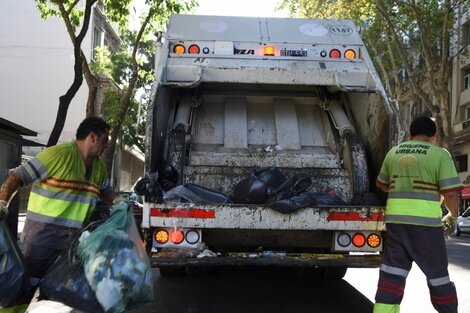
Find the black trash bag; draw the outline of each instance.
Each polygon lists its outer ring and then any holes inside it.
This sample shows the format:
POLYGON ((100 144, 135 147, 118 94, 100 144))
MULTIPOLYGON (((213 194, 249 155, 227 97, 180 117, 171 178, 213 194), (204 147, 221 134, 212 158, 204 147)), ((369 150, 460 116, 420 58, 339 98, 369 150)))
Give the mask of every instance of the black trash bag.
POLYGON ((291 197, 296 196, 304 192, 309 188, 311 184, 311 180, 309 176, 305 174, 296 174, 290 177, 281 185, 276 189, 268 193, 269 202, 274 201, 286 199, 291 197))
POLYGON ((322 193, 314 193, 312 194, 316 201, 317 205, 347 205, 347 203, 339 197, 340 196, 330 194, 322 193))
POLYGON ((232 200, 226 195, 222 193, 214 191, 196 184, 188 183, 176 187, 165 193, 164 198, 163 197, 165 203, 187 203, 210 204, 215 203, 219 204, 223 204, 232 203, 232 200))
POLYGON ((12 238, 11 233, 4 218, 0 220, 0 307, 7 307, 14 304, 14 301, 21 295, 28 292, 31 287, 28 273, 24 263, 23 257, 17 244, 16 238, 12 238))
POLYGON ((137 181, 133 189, 136 194, 140 196, 144 196, 147 201, 154 203, 158 203, 162 202, 163 196, 163 192, 161 187, 158 181, 158 173, 147 173, 144 177, 137 181))
POLYGON ((234 186, 232 199, 233 199, 235 203, 265 204, 268 199, 268 195, 281 186, 286 180, 285 176, 281 173, 277 167, 267 167, 254 170, 249 175, 234 186))
POLYGON ((311 184, 311 180, 309 176, 304 174, 295 174, 287 179, 284 183, 275 190, 268 194, 268 207, 282 213, 291 213, 308 206, 316 204, 315 200, 310 192, 307 191, 311 184))
POLYGON ((111 215, 112 205, 107 204, 103 202, 99 201, 96 205, 88 219, 87 223, 88 223, 105 220, 111 215))
POLYGON ((173 188, 177 186, 178 182, 178 173, 175 167, 173 167, 170 163, 165 160, 162 160, 162 162, 158 170, 158 181, 160 185, 164 191, 168 191, 173 188))
POLYGON ((268 207, 276 211, 281 213, 286 214, 292 213, 302 208, 310 206, 317 204, 316 203, 315 199, 311 193, 306 191, 299 194, 286 199, 278 200, 271 201, 268 205, 268 207))
POLYGON ((39 285, 42 293, 50 300, 59 302, 78 310, 91 313, 98 312, 104 312, 101 306, 97 300, 94 292, 89 285, 84 273, 83 264, 75 258, 74 254, 67 251, 60 255, 51 268, 41 280, 39 285))

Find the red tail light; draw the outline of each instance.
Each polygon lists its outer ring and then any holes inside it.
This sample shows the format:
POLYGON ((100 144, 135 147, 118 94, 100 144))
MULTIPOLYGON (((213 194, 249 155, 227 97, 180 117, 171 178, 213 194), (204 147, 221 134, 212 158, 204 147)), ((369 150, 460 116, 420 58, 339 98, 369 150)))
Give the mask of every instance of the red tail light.
POLYGON ((170 231, 169 237, 170 241, 176 244, 180 244, 184 239, 184 234, 182 230, 175 229, 175 230, 170 231))
POLYGON ((198 45, 192 44, 194 45, 189 46, 188 51, 191 54, 198 54, 200 53, 200 49, 198 45))
POLYGON ((332 49, 330 52, 329 56, 332 58, 340 58, 341 56, 341 52, 337 49, 332 49))
POLYGON ((366 239, 364 235, 360 233, 356 233, 355 235, 354 233, 352 240, 353 244, 357 247, 363 247, 365 245, 366 241, 366 239))

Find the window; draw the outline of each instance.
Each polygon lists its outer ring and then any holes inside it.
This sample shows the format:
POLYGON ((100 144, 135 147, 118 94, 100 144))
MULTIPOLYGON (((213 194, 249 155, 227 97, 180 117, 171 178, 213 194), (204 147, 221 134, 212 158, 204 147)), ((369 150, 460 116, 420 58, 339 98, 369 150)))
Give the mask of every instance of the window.
POLYGON ((464 70, 464 90, 469 89, 470 87, 470 68, 464 70))
POLYGON ((464 47, 470 45, 470 22, 466 22, 462 27, 462 46, 464 47))
POLYGON ((94 27, 93 30, 93 35, 92 54, 92 58, 95 59, 96 57, 96 52, 97 54, 96 48, 101 46, 101 32, 99 28, 98 27, 94 27))
POLYGON ((455 157, 457 171, 460 172, 466 172, 468 168, 468 155, 466 154, 464 155, 459 155, 455 157))

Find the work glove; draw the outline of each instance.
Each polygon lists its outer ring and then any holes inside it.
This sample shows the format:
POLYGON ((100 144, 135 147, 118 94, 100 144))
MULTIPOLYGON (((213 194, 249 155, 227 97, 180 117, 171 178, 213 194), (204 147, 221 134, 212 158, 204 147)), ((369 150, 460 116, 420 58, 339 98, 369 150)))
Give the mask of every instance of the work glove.
POLYGON ((0 220, 6 218, 8 215, 8 202, 4 200, 0 200, 0 220))
POLYGON ((450 212, 442 219, 444 231, 444 233, 445 236, 450 236, 455 233, 457 221, 457 217, 453 217, 450 212))

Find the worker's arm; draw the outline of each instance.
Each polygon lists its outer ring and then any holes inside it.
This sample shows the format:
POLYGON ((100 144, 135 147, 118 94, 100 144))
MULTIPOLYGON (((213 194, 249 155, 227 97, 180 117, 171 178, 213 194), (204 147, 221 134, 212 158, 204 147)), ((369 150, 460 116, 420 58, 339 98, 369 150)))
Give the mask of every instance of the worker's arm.
POLYGON ((14 173, 12 173, 12 174, 8 176, 3 184, 0 189, 0 215, 3 216, 7 216, 8 214, 8 209, 7 207, 9 202, 11 198, 22 185, 21 179, 14 173))
POLYGON ((380 181, 377 178, 376 183, 376 187, 385 192, 388 193, 390 188, 389 189, 389 184, 385 184, 380 181))
POLYGON ((4 201, 8 202, 13 195, 22 185, 21 179, 14 173, 13 173, 7 177, 0 190, 0 200, 4 200, 4 201))
POLYGON ((449 191, 442 194, 444 198, 444 203, 445 205, 452 217, 458 217, 459 211, 458 213, 459 208, 459 204, 458 191, 449 191))

